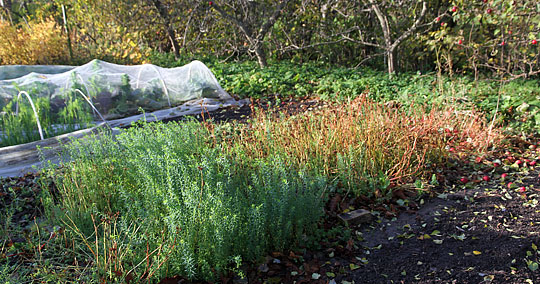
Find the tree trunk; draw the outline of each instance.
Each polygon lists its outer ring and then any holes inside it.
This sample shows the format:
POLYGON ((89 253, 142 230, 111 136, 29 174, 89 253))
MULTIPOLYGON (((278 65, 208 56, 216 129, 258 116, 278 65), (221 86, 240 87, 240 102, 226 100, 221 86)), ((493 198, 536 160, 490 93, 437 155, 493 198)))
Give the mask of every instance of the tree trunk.
POLYGON ((267 64, 266 55, 260 45, 257 45, 255 49, 255 53, 259 64, 261 68, 263 68, 267 67, 267 64))
POLYGON ((179 45, 176 39, 176 34, 174 30, 169 23, 168 25, 167 23, 167 32, 170 43, 171 41, 172 49, 173 51, 176 59, 178 59, 180 54, 180 50, 179 45))
MULTIPOLYGON (((12 5, 12 1, 10 0, 0 0, 0 7, 6 10, 8 19, 11 19, 12 5)), ((3 21, 3 18, 4 14, 2 13, 0 13, 0 17, 1 17, 3 21)), ((1 8, 0 11, 2 10, 1 8)))
POLYGON ((12 4, 12 0, 0 0, 0 6, 1 6, 10 12, 11 12, 12 4))
POLYGON ((394 49, 390 49, 386 51, 388 73, 390 77, 393 77, 396 71, 395 62, 396 58, 395 57, 395 51, 394 49))
POLYGON ((163 5, 161 1, 162 0, 151 0, 152 3, 157 10, 160 16, 164 22, 164 27, 166 31, 174 53, 176 59, 178 59, 180 54, 180 50, 178 42, 176 39, 176 33, 172 26, 170 16, 167 10, 163 5))

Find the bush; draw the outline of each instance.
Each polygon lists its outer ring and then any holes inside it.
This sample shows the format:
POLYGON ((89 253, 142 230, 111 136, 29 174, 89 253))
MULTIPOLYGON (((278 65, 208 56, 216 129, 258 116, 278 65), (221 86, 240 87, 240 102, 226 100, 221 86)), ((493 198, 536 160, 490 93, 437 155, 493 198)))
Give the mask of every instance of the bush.
POLYGON ((67 39, 62 33, 61 29, 51 17, 41 21, 36 20, 28 22, 28 25, 12 26, 9 22, 0 20, 0 64, 6 65, 9 64, 53 64, 64 63, 69 60, 68 54, 67 39))
POLYGON ((144 280, 177 275, 210 280, 237 268, 241 261, 255 261, 272 250, 284 250, 294 245, 315 227, 323 212, 321 195, 326 183, 323 178, 312 177, 290 170, 284 161, 278 157, 255 161, 247 165, 239 165, 237 160, 227 155, 223 145, 212 143, 210 132, 196 121, 180 124, 150 124, 128 130, 113 138, 107 137, 75 141, 66 148, 71 161, 63 164, 63 176, 55 175, 60 197, 60 203, 50 207, 51 217, 58 218, 65 223, 73 237, 87 244, 87 250, 97 265, 100 276, 123 281, 127 276, 144 280), (115 259, 107 257, 109 247, 122 248, 115 259))

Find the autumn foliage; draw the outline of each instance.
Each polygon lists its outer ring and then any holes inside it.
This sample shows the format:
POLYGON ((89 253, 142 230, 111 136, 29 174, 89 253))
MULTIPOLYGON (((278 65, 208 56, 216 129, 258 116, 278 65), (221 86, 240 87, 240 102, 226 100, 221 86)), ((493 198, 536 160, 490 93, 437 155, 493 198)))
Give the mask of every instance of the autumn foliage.
POLYGON ((67 61, 69 57, 67 42, 66 38, 63 34, 61 29, 52 18, 46 18, 48 19, 31 21, 27 24, 15 26, 6 21, 0 21, 0 64, 50 64, 67 61))

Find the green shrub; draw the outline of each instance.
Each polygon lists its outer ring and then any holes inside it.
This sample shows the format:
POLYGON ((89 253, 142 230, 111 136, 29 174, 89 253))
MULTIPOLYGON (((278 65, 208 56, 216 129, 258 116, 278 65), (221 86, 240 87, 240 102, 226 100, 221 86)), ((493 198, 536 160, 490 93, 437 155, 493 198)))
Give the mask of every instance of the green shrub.
POLYGON ((210 280, 237 268, 241 261, 255 261, 272 250, 284 250, 296 244, 309 231, 314 229, 323 212, 321 195, 326 183, 323 178, 309 177, 290 169, 279 157, 258 160, 248 165, 239 165, 237 159, 227 155, 223 145, 212 143, 210 131, 195 121, 179 124, 151 124, 129 129, 114 138, 105 137, 75 141, 67 146, 67 154, 72 160, 63 164, 63 174, 55 177, 60 194, 60 203, 49 206, 50 216, 62 220, 73 236, 86 243, 101 275, 113 280, 119 277, 134 277, 142 280, 174 275, 210 280), (105 247, 123 248, 121 265, 113 265, 107 260, 105 247), (117 228, 117 233, 104 233, 107 226, 117 228), (111 222, 118 225, 106 225, 111 222))

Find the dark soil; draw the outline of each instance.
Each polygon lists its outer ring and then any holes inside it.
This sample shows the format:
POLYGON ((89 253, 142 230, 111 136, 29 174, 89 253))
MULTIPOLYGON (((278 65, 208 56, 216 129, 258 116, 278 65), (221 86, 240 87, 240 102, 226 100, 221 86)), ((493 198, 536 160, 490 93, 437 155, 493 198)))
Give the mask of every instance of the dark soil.
MULTIPOLYGON (((534 271, 534 263, 540 263, 540 252, 533 248, 540 245, 540 166, 519 166, 511 162, 495 167, 492 162, 495 156, 476 164, 472 156, 470 160, 454 161, 445 170, 445 178, 438 187, 424 193, 420 190, 402 189, 389 202, 377 204, 367 198, 350 199, 339 195, 331 197, 326 209, 328 214, 321 228, 322 241, 317 244, 304 244, 312 249, 302 248, 288 252, 276 252, 266 257, 265 262, 244 266, 247 277, 243 279, 223 277, 223 282, 244 283, 454 283, 540 283, 540 269, 534 271), (360 208, 370 209, 374 217, 372 223, 345 228, 336 215, 346 210, 360 208), (458 180, 463 176, 471 177, 471 182, 463 183, 458 180), (489 182, 481 179, 484 175, 490 177, 489 182), (509 175, 505 178, 500 178, 503 172, 509 175)), ((34 175, 0 180, 0 205, 17 211, 10 222, 26 227, 41 214, 39 199, 40 188, 34 175)), ((325 106, 317 100, 299 100, 294 101, 254 102, 254 105, 231 108, 208 114, 195 116, 199 120, 212 119, 216 121, 246 121, 257 106, 266 109, 271 108, 291 114, 300 113, 325 106)), ((540 152, 528 147, 530 142, 519 141, 509 154, 535 161, 540 152)), ((8 244, 21 241, 21 236, 0 236, 0 241, 8 244)), ((160 283, 187 283, 183 278, 166 278, 160 283)), ((501 159, 509 153, 495 155, 501 159)), ((15 257, 3 255, 1 250, 0 257, 15 257)))

